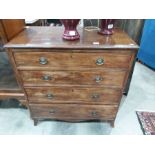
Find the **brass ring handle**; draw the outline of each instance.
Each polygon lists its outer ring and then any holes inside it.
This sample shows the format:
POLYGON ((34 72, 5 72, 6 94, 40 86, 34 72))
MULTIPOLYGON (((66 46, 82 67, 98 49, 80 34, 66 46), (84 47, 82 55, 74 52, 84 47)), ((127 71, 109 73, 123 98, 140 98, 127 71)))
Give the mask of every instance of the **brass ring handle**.
POLYGON ((98 94, 93 94, 92 97, 92 99, 99 99, 100 95, 98 94))
POLYGON ((97 112, 96 111, 92 111, 91 114, 93 117, 97 116, 97 112))
POLYGON ((43 65, 47 64, 48 62, 47 58, 43 57, 40 57, 39 59, 39 63, 43 65))
POLYGON ((96 83, 98 83, 102 81, 104 79, 100 76, 96 76, 95 79, 96 83))
POLYGON ((56 111, 53 109, 52 108, 49 112, 50 114, 54 114, 56 111))
POLYGON ((42 80, 47 81, 52 79, 52 77, 48 75, 44 75, 42 78, 42 80))
POLYGON ((99 58, 96 60, 96 64, 99 65, 103 65, 104 63, 104 59, 103 58, 99 58))
POLYGON ((48 94, 46 95, 48 99, 53 99, 54 97, 54 95, 52 94, 48 94))

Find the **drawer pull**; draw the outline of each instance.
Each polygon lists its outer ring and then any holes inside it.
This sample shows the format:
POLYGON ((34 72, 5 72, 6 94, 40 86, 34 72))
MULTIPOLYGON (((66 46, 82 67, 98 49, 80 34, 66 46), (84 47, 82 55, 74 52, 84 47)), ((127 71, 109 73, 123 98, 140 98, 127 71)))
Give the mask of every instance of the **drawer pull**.
POLYGON ((100 95, 98 94, 93 94, 92 97, 92 99, 99 99, 100 95))
POLYGON ((100 76, 96 76, 95 79, 96 83, 98 83, 102 81, 104 79, 100 76))
POLYGON ((96 111, 92 111, 91 114, 94 118, 95 117, 98 115, 96 111))
POLYGON ((54 97, 54 95, 52 94, 47 94, 47 98, 49 99, 53 99, 54 97))
POLYGON ((52 108, 49 112, 50 114, 54 114, 55 112, 54 108, 53 110, 52 108))
POLYGON ((52 79, 52 77, 48 75, 44 75, 42 78, 42 80, 47 81, 52 79))
POLYGON ((47 58, 43 57, 40 57, 39 59, 39 63, 43 65, 47 64, 48 62, 47 58))
POLYGON ((96 60, 96 64, 99 65, 103 65, 104 63, 104 59, 103 58, 99 58, 96 60))

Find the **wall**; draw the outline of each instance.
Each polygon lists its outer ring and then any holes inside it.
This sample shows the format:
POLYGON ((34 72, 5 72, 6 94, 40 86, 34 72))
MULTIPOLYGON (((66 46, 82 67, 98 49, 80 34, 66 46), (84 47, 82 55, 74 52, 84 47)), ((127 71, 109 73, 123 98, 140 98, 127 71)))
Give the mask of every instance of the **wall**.
MULTIPOLYGON (((121 28, 123 30, 128 33, 129 36, 139 44, 140 42, 142 32, 144 24, 144 20, 142 19, 117 19, 115 23, 115 27, 121 28)), ((99 19, 84 19, 84 26, 95 26, 99 27, 99 19)))

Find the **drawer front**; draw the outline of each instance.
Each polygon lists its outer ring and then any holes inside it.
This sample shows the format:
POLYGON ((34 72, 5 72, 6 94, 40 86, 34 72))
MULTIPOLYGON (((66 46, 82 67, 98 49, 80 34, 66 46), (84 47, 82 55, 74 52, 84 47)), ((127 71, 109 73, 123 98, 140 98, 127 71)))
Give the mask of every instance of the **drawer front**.
POLYGON ((43 104, 45 105, 30 104, 31 117, 34 118, 46 119, 51 118, 56 119, 60 119, 65 120, 63 119, 77 120, 102 119, 110 120, 114 119, 117 111, 117 107, 119 106, 113 105, 97 105, 99 106, 93 105, 87 105, 69 104, 43 104))
POLYGON ((32 102, 37 102, 44 103, 49 102, 47 103, 60 102, 76 102, 81 103, 85 102, 93 104, 98 102, 101 104, 106 104, 110 102, 119 102, 120 98, 121 92, 119 89, 105 88, 94 88, 90 87, 90 88, 64 87, 36 87, 32 88, 27 88, 25 89, 28 96, 29 101, 32 102))
POLYGON ((97 86, 101 86, 103 85, 120 87, 121 88, 123 86, 124 80, 126 73, 126 71, 122 71, 106 70, 102 69, 104 70, 94 71, 20 71, 20 75, 21 75, 23 80, 24 86, 44 86, 63 85, 89 85, 89 84, 97 86))
POLYGON ((15 60, 18 68, 21 69, 48 69, 52 70, 53 69, 68 70, 72 68, 83 68, 81 69, 88 68, 101 68, 105 67, 112 68, 128 68, 131 57, 131 55, 129 54, 118 54, 117 52, 101 53, 75 53, 67 52, 69 53, 57 52, 14 52, 15 60))

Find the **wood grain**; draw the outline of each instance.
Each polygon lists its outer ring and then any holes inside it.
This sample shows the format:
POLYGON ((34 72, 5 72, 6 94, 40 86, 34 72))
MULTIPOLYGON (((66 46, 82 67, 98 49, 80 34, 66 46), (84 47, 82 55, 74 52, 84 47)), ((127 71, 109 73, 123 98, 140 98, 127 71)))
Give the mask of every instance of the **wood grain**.
POLYGON ((97 102, 101 102, 101 104, 106 104, 109 102, 115 102, 113 103, 119 102, 121 92, 122 91, 118 89, 106 88, 99 88, 89 87, 85 88, 79 87, 35 87, 33 88, 25 88, 28 98, 30 102, 40 102, 43 104, 46 102, 51 102, 49 103, 56 102, 74 102, 93 102, 91 103, 97 102), (48 94, 52 95, 52 98, 51 98, 47 96, 48 94))
POLYGON ((115 31, 113 35, 99 35, 97 31, 97 30, 92 31, 88 31, 84 29, 80 29, 78 30, 80 35, 80 40, 79 40, 72 42, 66 41, 62 39, 64 28, 58 27, 45 27, 47 26, 39 27, 35 26, 33 27, 29 27, 27 28, 23 31, 16 37, 8 43, 5 47, 10 48, 48 48, 75 49, 126 49, 138 49, 138 47, 136 43, 131 39, 130 39, 126 33, 119 29, 115 29, 114 31, 115 31), (97 44, 93 44, 96 43, 97 41, 97 44))
POLYGON ((82 85, 86 86, 90 85, 94 85, 94 87, 98 87, 107 86, 122 88, 125 76, 127 71, 123 70, 118 70, 102 69, 104 70, 88 71, 20 71, 20 75, 22 76, 24 86, 26 87, 35 86, 55 86, 72 85, 76 86, 77 85, 82 85))
POLYGON ((75 52, 66 53, 66 51, 60 52, 33 52, 33 50, 30 51, 32 52, 14 52, 14 54, 17 66, 18 67, 21 69, 35 69, 37 68, 46 70, 47 69, 51 69, 64 70, 72 68, 80 69, 81 68, 91 68, 100 69, 105 67, 110 68, 128 68, 131 57, 131 56, 132 55, 128 54, 120 55, 116 52, 111 53, 113 52, 108 53, 108 52, 99 53, 95 53, 95 51, 92 53, 85 53, 85 51, 81 51, 80 53, 73 53, 75 52), (48 64, 40 64, 39 58, 43 57, 46 59, 47 63, 48 64), (100 58, 104 60, 104 64, 102 65, 97 65, 96 62, 100 58))
POLYGON ((93 105, 87 105, 69 104, 43 104, 45 105, 30 104, 31 117, 34 119, 34 118, 41 119, 48 119, 46 118, 54 119, 58 119, 62 120, 66 119, 75 120, 93 120, 97 119, 102 120, 110 120, 114 119, 117 111, 117 105, 97 105, 99 106, 93 105))
POLYGON ((5 34, 6 38, 7 38, 6 40, 8 41, 12 39, 14 37, 20 32, 23 30, 24 30, 25 26, 25 22, 24 19, 1 19, 0 21, 2 24, 5 34))
POLYGON ((11 90, 7 89, 9 90, 0 90, 0 99, 14 98, 20 100, 25 100, 25 96, 23 92, 20 90, 11 90))

